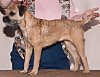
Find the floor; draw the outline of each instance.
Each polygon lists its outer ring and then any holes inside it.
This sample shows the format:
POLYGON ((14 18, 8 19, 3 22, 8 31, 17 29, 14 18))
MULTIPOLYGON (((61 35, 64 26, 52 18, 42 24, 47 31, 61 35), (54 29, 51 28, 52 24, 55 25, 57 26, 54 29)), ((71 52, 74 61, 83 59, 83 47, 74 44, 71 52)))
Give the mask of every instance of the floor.
MULTIPOLYGON (((75 72, 71 72, 66 70, 47 70, 41 69, 43 70, 39 70, 39 72, 37 76, 33 76, 36 77, 100 77, 100 70, 92 70, 91 69, 90 74, 83 74, 82 71, 75 72)), ((26 74, 20 74, 19 70, 12 70, 14 71, 10 70, 0 70, 0 77, 32 77, 30 75, 26 74)))

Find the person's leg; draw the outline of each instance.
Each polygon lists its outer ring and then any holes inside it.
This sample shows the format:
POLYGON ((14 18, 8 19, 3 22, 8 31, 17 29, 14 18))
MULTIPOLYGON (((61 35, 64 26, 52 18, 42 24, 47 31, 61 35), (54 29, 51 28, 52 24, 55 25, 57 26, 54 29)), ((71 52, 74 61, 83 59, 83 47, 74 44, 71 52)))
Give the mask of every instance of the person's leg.
MULTIPOLYGON (((70 62, 68 58, 67 59, 67 55, 64 54, 61 43, 56 43, 58 44, 55 44, 51 46, 44 48, 42 52, 41 60, 40 64, 40 68, 47 69, 68 69, 69 71, 70 67, 70 62)), ((34 54, 33 53, 32 58, 30 62, 30 70, 33 66, 34 58, 34 54)))
POLYGON ((23 69, 24 67, 24 61, 19 54, 15 46, 15 44, 13 44, 12 50, 10 54, 11 56, 12 69, 15 70, 19 69, 23 69))
MULTIPOLYGON (((43 49, 42 56, 41 57, 40 68, 47 69, 68 69, 69 71, 70 67, 70 63, 69 60, 65 54, 64 53, 62 47, 60 43, 56 43, 58 44, 55 44, 49 47, 43 49)), ((16 49, 15 45, 14 43, 12 50, 11 55, 12 69, 15 70, 19 69, 23 69, 24 65, 24 61, 20 56, 17 50, 16 49)), ((34 54, 33 52, 30 62, 29 69, 32 69, 33 67, 34 58, 34 54)))

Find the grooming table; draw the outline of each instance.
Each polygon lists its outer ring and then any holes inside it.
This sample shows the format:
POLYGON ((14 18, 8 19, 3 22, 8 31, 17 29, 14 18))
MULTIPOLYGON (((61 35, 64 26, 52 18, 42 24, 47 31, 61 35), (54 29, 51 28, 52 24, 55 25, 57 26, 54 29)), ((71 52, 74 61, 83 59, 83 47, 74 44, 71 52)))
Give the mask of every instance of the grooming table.
MULTIPOLYGON (((43 69, 39 70, 39 72, 37 76, 32 76, 35 77, 100 77, 100 70, 91 70, 90 74, 83 74, 82 71, 75 72, 71 72, 67 70, 46 70, 43 69)), ((26 74, 20 74, 19 70, 0 70, 0 77, 32 77, 30 75, 26 74)))

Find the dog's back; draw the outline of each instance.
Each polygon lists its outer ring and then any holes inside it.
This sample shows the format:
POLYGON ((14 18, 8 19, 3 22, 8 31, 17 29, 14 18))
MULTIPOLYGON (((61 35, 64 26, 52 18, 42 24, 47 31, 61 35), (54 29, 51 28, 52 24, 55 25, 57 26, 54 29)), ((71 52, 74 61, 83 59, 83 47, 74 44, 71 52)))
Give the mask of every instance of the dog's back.
POLYGON ((31 19, 29 20, 31 24, 30 23, 30 27, 29 24, 25 26, 28 28, 28 31, 25 32, 28 32, 29 35, 28 36, 30 39, 35 40, 37 41, 33 41, 33 45, 37 43, 37 42, 42 44, 43 47, 50 45, 57 42, 57 41, 70 40, 71 40, 71 34, 70 34, 73 30, 72 31, 73 27, 75 31, 76 30, 79 28, 79 30, 84 23, 83 19, 82 21, 77 21, 65 19, 48 20, 40 19, 36 18, 31 16, 30 13, 27 12, 27 15, 26 20, 27 18, 27 17, 31 19))

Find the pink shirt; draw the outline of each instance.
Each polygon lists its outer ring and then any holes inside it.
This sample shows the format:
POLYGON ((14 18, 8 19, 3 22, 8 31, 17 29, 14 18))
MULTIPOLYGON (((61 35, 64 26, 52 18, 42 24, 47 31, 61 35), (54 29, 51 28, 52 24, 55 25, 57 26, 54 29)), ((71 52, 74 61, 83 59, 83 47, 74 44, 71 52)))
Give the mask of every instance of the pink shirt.
POLYGON ((35 0, 35 17, 42 19, 50 20, 57 19, 61 19, 61 7, 59 1, 60 0, 35 0))
POLYGON ((76 15, 78 14, 78 11, 77 13, 76 8, 73 2, 73 0, 70 0, 70 18, 71 18, 76 15))

